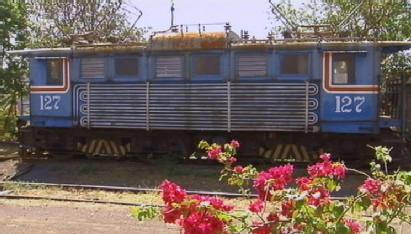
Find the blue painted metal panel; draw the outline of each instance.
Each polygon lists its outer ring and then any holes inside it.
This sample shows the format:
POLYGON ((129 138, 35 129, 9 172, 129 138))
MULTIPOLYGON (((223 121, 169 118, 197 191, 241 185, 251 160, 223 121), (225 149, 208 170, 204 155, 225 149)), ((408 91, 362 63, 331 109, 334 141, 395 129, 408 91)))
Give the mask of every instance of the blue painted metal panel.
POLYGON ((30 84, 33 85, 37 86, 42 85, 46 85, 47 81, 47 60, 41 59, 36 59, 32 58, 30 61, 30 84))
POLYGON ((312 52, 311 50, 307 51, 293 51, 287 50, 289 51, 276 51, 274 55, 275 57, 275 62, 274 64, 276 72, 277 79, 281 81, 291 81, 295 80, 302 81, 307 81, 311 79, 312 69, 312 52), (306 55, 308 59, 308 69, 307 74, 284 74, 282 73, 283 67, 283 60, 285 56, 289 56, 292 55, 306 55))
MULTIPOLYGON (((97 83, 109 83, 141 84, 148 80, 154 84, 196 84, 205 83, 222 84, 229 80, 236 82, 258 83, 265 82, 288 83, 300 83, 306 81, 316 83, 320 88, 320 92, 314 96, 318 101, 319 108, 313 111, 319 118, 321 132, 344 133, 377 133, 380 127, 385 127, 395 123, 380 123, 379 116, 379 94, 361 93, 336 93, 328 92, 322 88, 323 70, 323 50, 319 47, 310 50, 294 51, 287 50, 235 51, 188 52, 180 53, 169 52, 135 55, 114 55, 98 56, 105 59, 105 79, 80 79, 80 60, 95 56, 73 58, 71 65, 71 74, 72 88, 74 84, 97 83), (248 77, 237 81, 235 56, 244 54, 267 55, 267 77, 248 77), (184 57, 183 78, 155 78, 155 57, 163 55, 180 55, 184 57), (302 54, 309 54, 309 72, 304 75, 281 75, 281 57, 285 55, 302 54), (219 75, 205 76, 199 76, 194 73, 193 65, 197 56, 208 54, 216 54, 221 55, 219 75), (115 74, 114 62, 116 58, 125 58, 123 57, 138 58, 139 75, 135 77, 120 77, 115 74)), ((31 108, 32 114, 31 119, 33 126, 44 127, 73 127, 73 120, 78 117, 73 117, 72 100, 76 99, 71 92, 64 94, 31 94, 31 108), (57 98, 59 101, 58 108, 53 107, 57 98), (48 96, 52 99, 48 107, 45 103, 49 101, 48 96)), ((359 48, 367 53, 356 53, 355 70, 356 79, 355 85, 379 85, 379 75, 380 49, 369 46, 368 47, 359 48)), ((31 85, 46 85, 47 67, 47 61, 32 59, 30 69, 31 85)), ((352 50, 359 50, 358 46, 352 50)))
POLYGON ((122 55, 120 56, 114 56, 110 58, 109 59, 109 78, 112 82, 121 83, 134 83, 145 80, 146 75, 146 71, 145 66, 146 62, 144 57, 140 55, 122 55), (116 75, 115 66, 115 60, 118 59, 138 59, 138 63, 136 65, 138 68, 138 74, 135 76, 121 76, 117 74, 116 75))
POLYGON ((212 51, 214 52, 200 53, 193 53, 191 57, 191 61, 189 66, 191 71, 192 71, 191 78, 192 80, 203 81, 212 80, 216 81, 223 80, 229 80, 230 78, 229 74, 230 70, 229 67, 230 61, 229 54, 218 51, 212 51), (200 75, 195 73, 195 69, 194 67, 196 63, 196 59, 199 57, 204 56, 210 56, 216 55, 220 56, 220 62, 219 60, 220 70, 219 74, 215 75, 200 75))
MULTIPOLYGON (((321 122, 321 132, 348 133, 378 133, 379 129, 378 117, 379 113, 379 93, 343 92, 326 91, 323 86, 321 94, 321 112, 320 116, 321 122)), ((379 61, 376 60, 375 50, 371 48, 364 48, 368 53, 355 53, 355 83, 352 85, 378 85, 378 71, 379 61)))
POLYGON ((31 121, 33 126, 40 127, 72 127, 72 101, 71 92, 70 92, 66 94, 50 94, 46 93, 42 94, 31 94, 31 121))

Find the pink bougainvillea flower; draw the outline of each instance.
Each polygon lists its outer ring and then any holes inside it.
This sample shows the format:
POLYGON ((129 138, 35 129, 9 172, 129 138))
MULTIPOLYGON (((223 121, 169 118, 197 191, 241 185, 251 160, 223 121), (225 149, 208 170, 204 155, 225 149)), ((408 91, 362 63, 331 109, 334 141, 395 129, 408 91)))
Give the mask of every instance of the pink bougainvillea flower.
POLYGON ((255 213, 259 213, 263 210, 264 206, 264 202, 263 201, 258 199, 259 200, 257 200, 250 204, 248 209, 252 212, 255 213))
POLYGON ((232 164, 236 163, 237 162, 237 158, 232 156, 232 157, 229 158, 229 163, 232 164))
POLYGON ((280 218, 278 214, 274 213, 270 213, 267 217, 267 221, 272 222, 272 223, 279 222, 280 220, 280 218))
POLYGON ((232 140, 230 144, 232 148, 237 149, 240 147, 240 143, 236 140, 232 140))
POLYGON ((298 187, 301 191, 306 191, 311 189, 312 188, 312 184, 313 180, 307 177, 302 177, 297 179, 296 178, 296 183, 298 187))
POLYGON ((256 227, 252 229, 252 234, 271 234, 272 229, 272 225, 266 224, 259 222, 254 222, 253 225, 254 226, 256 227))
POLYGON ((254 182, 254 188, 256 189, 260 199, 262 200, 271 199, 270 191, 275 190, 281 190, 285 188, 292 180, 292 176, 294 169, 292 165, 288 164, 287 165, 270 168, 268 171, 264 171, 258 174, 257 178, 254 182))
POLYGON ((308 173, 311 179, 313 179, 321 177, 327 177, 340 179, 344 179, 346 172, 346 168, 344 164, 340 163, 332 163, 330 154, 324 154, 319 157, 324 161, 315 164, 307 168, 308 173))
POLYGON ((344 223, 350 230, 350 234, 360 234, 362 229, 360 223, 352 219, 346 219, 345 218, 344 223))
POLYGON ((177 209, 169 205, 167 205, 163 210, 163 217, 165 222, 168 223, 176 223, 176 221, 181 219, 182 215, 182 213, 180 209, 177 209))
POLYGON ((242 166, 238 165, 239 166, 235 166, 233 169, 233 172, 237 174, 241 174, 244 173, 244 168, 242 166))
POLYGON ((182 225, 185 234, 219 234, 223 233, 224 229, 224 224, 222 221, 215 217, 211 215, 204 212, 200 212, 199 211, 191 213, 187 218, 183 219, 182 225))
POLYGON ((208 158, 212 160, 217 160, 222 152, 222 151, 221 147, 216 147, 208 151, 208 158))
POLYGON ((308 204, 317 207, 322 206, 329 203, 330 201, 330 194, 328 190, 324 188, 319 188, 312 191, 311 192, 308 197, 308 204))
POLYGON ((293 214, 295 206, 294 207, 294 202, 292 200, 288 200, 288 201, 282 203, 281 206, 281 215, 285 216, 283 217, 291 218, 293 214))
POLYGON ((367 178, 364 182, 364 184, 359 187, 359 190, 364 193, 366 193, 372 196, 373 197, 377 197, 381 195, 382 194, 381 189, 381 187, 383 183, 382 181, 373 179, 371 178, 367 178))
POLYGON ((224 204, 224 202, 223 200, 216 197, 211 197, 196 195, 194 195, 190 197, 192 200, 197 201, 196 204, 201 205, 207 205, 211 206, 215 209, 221 211, 226 211, 224 212, 230 211, 235 207, 228 205, 224 204))
POLYGON ((320 159, 321 159, 325 162, 327 162, 331 160, 331 154, 327 153, 323 153, 325 154, 320 155, 320 159))
POLYGON ((333 176, 334 176, 339 179, 344 179, 346 175, 346 170, 347 170, 344 164, 340 163, 333 163, 333 176))
POLYGON ((160 186, 160 187, 162 190, 162 197, 163 201, 167 204, 177 203, 181 203, 186 197, 187 194, 186 191, 176 184, 171 182, 167 180, 165 180, 160 186))

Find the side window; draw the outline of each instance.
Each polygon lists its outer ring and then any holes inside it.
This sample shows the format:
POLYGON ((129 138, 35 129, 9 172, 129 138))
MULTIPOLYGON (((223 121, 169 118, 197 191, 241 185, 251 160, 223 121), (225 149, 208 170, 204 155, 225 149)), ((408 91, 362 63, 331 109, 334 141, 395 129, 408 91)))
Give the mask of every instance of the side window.
POLYGON ((237 58, 237 73, 238 77, 242 78, 243 77, 262 77, 267 76, 267 56, 265 55, 239 55, 237 58))
POLYGON ((343 84, 351 84, 355 83, 355 55, 353 54, 342 54, 338 53, 340 54, 335 54, 333 55, 332 68, 332 83, 336 85, 343 84))
POLYGON ((294 55, 283 55, 281 59, 281 74, 286 75, 307 75, 309 72, 309 59, 308 54, 296 54, 294 55))
POLYGON ((139 71, 139 59, 137 58, 116 58, 114 62, 115 69, 115 73, 117 76, 130 77, 135 77, 138 75, 139 71))
POLYGON ((51 60, 47 60, 47 85, 62 85, 63 83, 63 60, 61 59, 49 59, 51 60))
POLYGON ((195 75, 201 75, 199 76, 206 75, 219 75, 221 71, 220 66, 220 55, 199 55, 194 58, 194 71, 195 75))
POLYGON ((105 77, 105 59, 103 58, 82 58, 80 62, 80 77, 83 79, 101 79, 105 77))
POLYGON ((184 61, 183 56, 157 56, 155 62, 156 60, 155 71, 155 76, 158 78, 182 78, 183 76, 183 69, 184 61))

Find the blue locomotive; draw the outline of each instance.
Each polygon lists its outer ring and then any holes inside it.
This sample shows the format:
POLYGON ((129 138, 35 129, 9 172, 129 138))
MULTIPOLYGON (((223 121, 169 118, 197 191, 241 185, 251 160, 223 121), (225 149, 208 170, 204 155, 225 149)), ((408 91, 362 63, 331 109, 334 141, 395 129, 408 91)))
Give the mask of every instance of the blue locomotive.
POLYGON ((67 48, 32 49, 10 52, 14 54, 30 57, 30 114, 27 119, 28 124, 20 129, 20 141, 25 151, 48 152, 65 151, 94 156, 114 155, 120 157, 151 153, 173 153, 186 156, 195 150, 196 143, 202 139, 220 142, 234 138, 244 143, 242 147, 243 154, 261 156, 274 161, 309 161, 315 159, 317 153, 322 150, 342 152, 360 157, 361 147, 378 138, 383 129, 401 127, 402 121, 400 117, 380 117, 380 64, 383 56, 410 48, 411 42, 384 42, 335 39, 309 39, 257 40, 235 34, 229 28, 226 32, 210 33, 203 32, 193 33, 179 32, 156 35, 145 43, 111 44, 80 44, 67 48))

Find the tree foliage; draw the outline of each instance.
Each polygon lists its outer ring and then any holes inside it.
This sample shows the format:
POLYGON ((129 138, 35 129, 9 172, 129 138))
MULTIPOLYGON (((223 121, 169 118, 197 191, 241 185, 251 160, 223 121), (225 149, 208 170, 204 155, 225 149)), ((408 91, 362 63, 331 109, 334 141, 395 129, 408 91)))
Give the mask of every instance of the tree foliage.
POLYGON ((12 136, 9 134, 15 132, 15 126, 17 111, 17 105, 19 101, 27 92, 27 85, 23 78, 26 77, 26 62, 21 58, 13 58, 6 55, 5 50, 23 49, 26 45, 28 20, 27 19, 27 13, 25 5, 20 1, 4 0, 0 2, 0 46, 2 49, 0 53, 0 57, 3 59, 4 67, 0 65, 0 130, 7 132, 6 139, 12 136))
MULTIPOLYGON (((362 38, 369 38, 377 40, 403 40, 411 37, 411 10, 406 1, 366 0, 319 0, 303 4, 299 7, 294 5, 288 4, 288 0, 272 1, 283 13, 284 16, 296 25, 329 24, 331 31, 338 35, 362 38)), ((279 20, 281 17, 274 17, 275 20, 279 20)), ((283 26, 282 30, 286 29, 291 29, 283 26)))
MULTIPOLYGON (((290 23, 279 26, 273 30, 287 31, 304 30, 297 26, 305 25, 322 24, 329 25, 330 34, 336 37, 348 37, 361 40, 391 41, 411 40, 411 5, 404 0, 320 0, 307 2, 299 6, 288 4, 288 0, 279 0, 273 1, 273 5, 281 11, 284 17, 290 23)), ((385 85, 389 79, 407 78, 411 78, 411 66, 410 53, 399 53, 385 58, 382 65, 383 77, 382 84, 385 85)), ((272 20, 279 20, 286 21, 276 14, 272 20)))
POLYGON ((48 47, 71 46, 74 41, 78 41, 79 35, 84 40, 91 42, 117 42, 127 40, 135 41, 142 40, 143 30, 135 27, 135 24, 142 13, 140 10, 130 5, 125 0, 115 0, 111 1, 101 0, 92 0, 88 1, 80 0, 39 0, 32 0, 28 4, 32 21, 33 36, 30 47, 48 47), (127 21, 133 14, 138 18, 133 22, 127 21))

